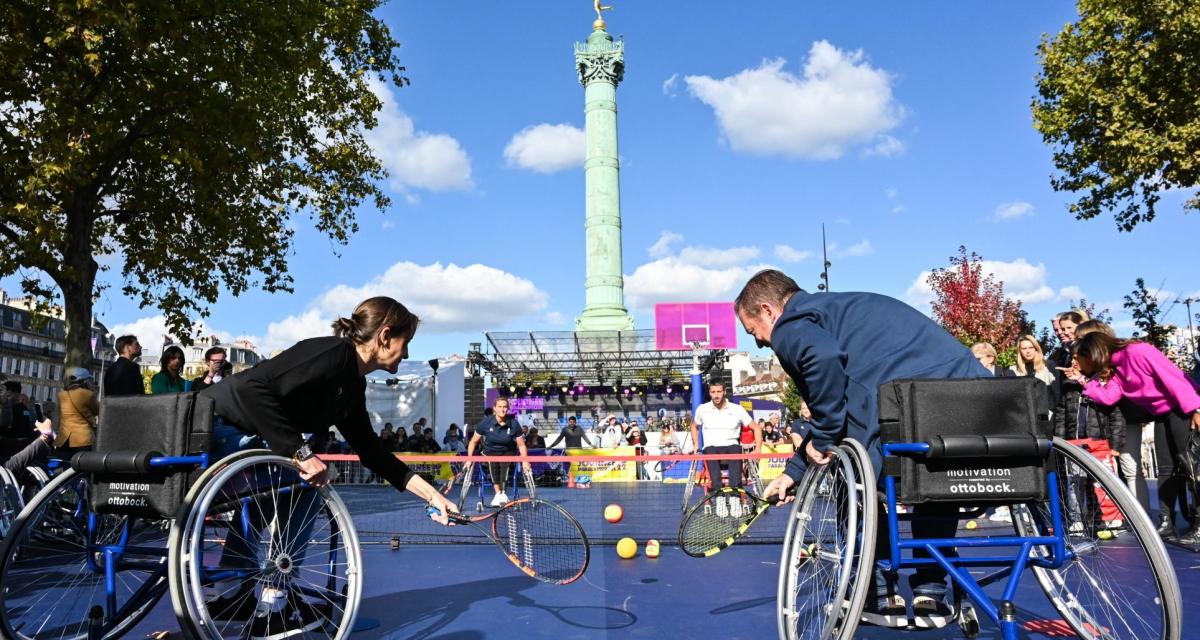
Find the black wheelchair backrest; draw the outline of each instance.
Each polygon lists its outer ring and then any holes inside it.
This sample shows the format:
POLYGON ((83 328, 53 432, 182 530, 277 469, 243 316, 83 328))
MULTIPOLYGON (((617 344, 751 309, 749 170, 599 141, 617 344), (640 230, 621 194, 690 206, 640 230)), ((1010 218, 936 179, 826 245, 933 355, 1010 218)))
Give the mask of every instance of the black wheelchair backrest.
POLYGON ((94 473, 90 501, 95 512, 129 514, 144 517, 174 517, 188 488, 199 472, 189 467, 178 469, 147 469, 150 452, 168 457, 208 452, 214 412, 212 400, 195 392, 173 394, 107 397, 102 401, 94 452, 77 456, 80 470, 94 473))
POLYGON ((884 473, 898 478, 900 503, 961 502, 979 503, 1045 500, 1047 496, 1045 462, 1050 449, 1051 426, 1048 416, 1048 388, 1034 377, 1012 378, 895 380, 879 387, 879 412, 882 443, 930 443, 929 454, 884 457, 884 473))

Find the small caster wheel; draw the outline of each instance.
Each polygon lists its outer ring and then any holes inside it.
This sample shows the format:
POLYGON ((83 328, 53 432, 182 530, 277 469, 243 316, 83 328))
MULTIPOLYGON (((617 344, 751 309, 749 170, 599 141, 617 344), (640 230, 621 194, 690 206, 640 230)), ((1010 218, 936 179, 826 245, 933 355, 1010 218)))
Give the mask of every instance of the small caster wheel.
POLYGON ((960 606, 957 618, 957 623, 962 633, 965 638, 974 638, 978 636, 980 629, 978 618, 975 610, 972 604, 965 602, 960 606))

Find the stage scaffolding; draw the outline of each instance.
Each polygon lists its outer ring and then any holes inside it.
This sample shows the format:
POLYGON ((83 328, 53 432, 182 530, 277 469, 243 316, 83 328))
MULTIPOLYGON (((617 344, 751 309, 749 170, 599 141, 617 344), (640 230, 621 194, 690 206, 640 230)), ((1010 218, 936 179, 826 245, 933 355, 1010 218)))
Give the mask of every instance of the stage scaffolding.
MULTIPOLYGON (((485 334, 487 347, 474 342, 468 357, 468 373, 477 375, 483 373, 489 374, 497 386, 519 381, 558 384, 566 384, 571 380, 580 385, 599 386, 616 384, 618 379, 643 380, 652 384, 661 384, 663 380, 685 381, 692 368, 692 350, 659 350, 655 348, 655 330, 636 330, 631 331, 574 332, 489 332, 485 334)), ((705 370, 723 364, 724 350, 705 351, 700 367, 705 370)))

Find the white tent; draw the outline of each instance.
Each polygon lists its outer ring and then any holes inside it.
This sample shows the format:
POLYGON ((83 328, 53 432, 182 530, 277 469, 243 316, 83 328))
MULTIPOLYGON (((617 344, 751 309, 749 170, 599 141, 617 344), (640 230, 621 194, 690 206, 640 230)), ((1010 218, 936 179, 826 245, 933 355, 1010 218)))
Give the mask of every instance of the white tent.
MULTIPOLYGON (((463 362, 445 362, 437 372, 436 418, 434 408, 435 397, 433 371, 426 366, 420 370, 393 378, 385 375, 369 376, 366 392, 367 411, 376 430, 380 430, 385 422, 390 422, 395 426, 408 428, 421 417, 425 417, 430 426, 434 427, 436 440, 440 443, 447 427, 452 423, 462 426, 464 415, 464 382, 465 368, 463 362), (394 384, 386 384, 389 379, 395 380, 394 384)), ((415 367, 407 366, 406 371, 415 367)))

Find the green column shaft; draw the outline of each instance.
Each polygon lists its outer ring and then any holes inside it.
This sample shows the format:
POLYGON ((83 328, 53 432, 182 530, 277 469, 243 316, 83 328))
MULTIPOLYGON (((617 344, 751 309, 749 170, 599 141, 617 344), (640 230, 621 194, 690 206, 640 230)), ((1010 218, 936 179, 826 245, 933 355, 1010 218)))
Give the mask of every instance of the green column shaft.
POLYGON ((584 312, 577 320, 577 331, 614 330, 631 330, 634 323, 624 304, 618 145, 617 128, 616 87, 623 75, 623 43, 615 43, 604 30, 596 30, 586 44, 576 45, 576 57, 581 81, 585 88, 586 158, 585 165, 586 223, 586 298, 584 312))

